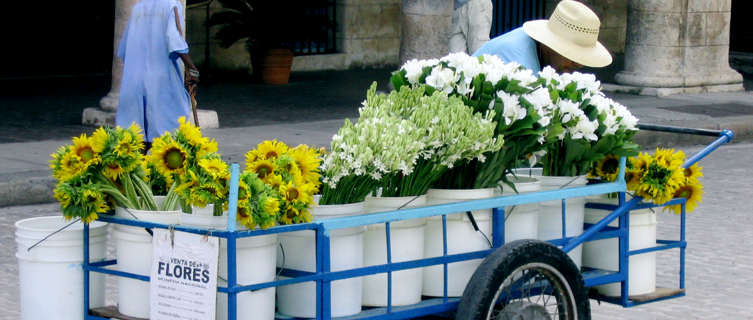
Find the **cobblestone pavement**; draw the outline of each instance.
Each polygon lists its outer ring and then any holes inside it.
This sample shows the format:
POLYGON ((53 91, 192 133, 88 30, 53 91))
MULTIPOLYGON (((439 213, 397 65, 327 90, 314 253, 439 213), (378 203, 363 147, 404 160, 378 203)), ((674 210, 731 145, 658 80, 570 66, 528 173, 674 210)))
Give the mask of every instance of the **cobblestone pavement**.
MULTIPOLYGON (((627 309, 607 304, 598 304, 593 300, 591 306, 594 319, 753 319, 753 289, 749 288, 753 280, 753 220, 750 199, 753 199, 753 180, 749 176, 753 171, 753 144, 725 145, 702 162, 706 195, 702 204, 687 219, 687 237, 688 245, 686 264, 687 297, 627 309)), ((56 204, 0 208, 0 282, 4 288, 0 292, 0 320, 19 319, 18 273, 15 255, 14 222, 25 218, 58 214, 56 204)), ((679 267, 679 255, 677 249, 658 255, 658 282, 660 286, 676 287, 679 267)), ((658 238, 678 238, 679 216, 667 213, 659 213, 658 238)), ((108 300, 113 301, 112 294, 108 300)), ((698 150, 691 148, 685 151, 698 150)))

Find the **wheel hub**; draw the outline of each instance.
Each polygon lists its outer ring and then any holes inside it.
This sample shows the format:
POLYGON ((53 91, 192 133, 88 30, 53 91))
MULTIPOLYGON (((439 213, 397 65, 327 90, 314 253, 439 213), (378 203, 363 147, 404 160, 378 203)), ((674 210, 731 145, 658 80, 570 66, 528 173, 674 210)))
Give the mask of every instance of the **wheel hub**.
POLYGON ((551 319, 546 309, 541 305, 525 301, 515 301, 510 303, 501 310, 500 311, 495 319, 506 320, 536 320, 551 319))

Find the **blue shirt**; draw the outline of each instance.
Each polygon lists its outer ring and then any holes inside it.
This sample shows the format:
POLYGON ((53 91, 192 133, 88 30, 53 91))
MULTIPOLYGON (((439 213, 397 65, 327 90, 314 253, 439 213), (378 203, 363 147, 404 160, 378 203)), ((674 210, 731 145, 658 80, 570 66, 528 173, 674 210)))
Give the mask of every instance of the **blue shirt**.
POLYGON ((520 27, 488 41, 472 54, 478 56, 485 54, 490 54, 495 55, 505 62, 516 62, 536 73, 541 70, 540 64, 538 58, 536 41, 526 34, 521 27, 520 27))
POLYGON ((177 119, 181 116, 189 116, 191 111, 190 98, 185 88, 178 53, 188 53, 188 45, 181 35, 176 24, 175 8, 178 9, 179 21, 182 21, 182 7, 177 0, 142 0, 134 6, 130 19, 121 39, 117 54, 124 62, 119 101, 116 117, 116 124, 122 127, 127 127, 134 122, 144 128, 145 140, 151 141, 166 131, 171 131, 179 126, 177 119))
POLYGON ((469 0, 455 0, 454 3, 454 8, 455 10, 465 5, 469 0))

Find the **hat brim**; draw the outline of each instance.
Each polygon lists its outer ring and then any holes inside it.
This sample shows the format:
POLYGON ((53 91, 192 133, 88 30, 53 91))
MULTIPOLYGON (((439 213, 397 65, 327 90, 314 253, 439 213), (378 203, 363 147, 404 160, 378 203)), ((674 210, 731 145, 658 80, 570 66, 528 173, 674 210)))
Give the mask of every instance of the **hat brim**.
POLYGON ((603 67, 612 63, 612 57, 608 50, 598 41, 591 47, 584 47, 565 40, 551 32, 547 25, 549 20, 535 20, 523 23, 523 29, 525 33, 535 40, 544 44, 566 58, 579 64, 590 67, 603 67))

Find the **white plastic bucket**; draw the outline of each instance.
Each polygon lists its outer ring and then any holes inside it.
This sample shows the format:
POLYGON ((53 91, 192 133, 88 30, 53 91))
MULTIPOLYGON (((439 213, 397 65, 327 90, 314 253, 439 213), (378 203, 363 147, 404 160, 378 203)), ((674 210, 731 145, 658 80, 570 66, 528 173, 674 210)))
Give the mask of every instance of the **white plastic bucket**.
MULTIPOLYGON (((338 271, 363 267, 363 233, 366 227, 357 227, 333 231, 330 236, 330 271, 338 271)), ((298 231, 279 235, 281 245, 284 250, 284 268, 312 272, 316 272, 316 243, 314 231, 298 231)), ((314 318, 316 314, 316 286, 314 282, 297 284, 279 287, 277 291, 277 306, 279 314, 301 318, 314 318)), ((331 317, 340 317, 353 315, 361 312, 362 292, 362 277, 335 281, 331 283, 331 317)), ((315 220, 321 220, 363 214, 364 210, 364 202, 350 204, 336 205, 321 205, 311 208, 315 220)), ((277 263, 281 268, 283 261, 282 252, 278 249, 277 263)))
POLYGON ((207 228, 217 230, 225 230, 227 226, 227 212, 223 212, 223 216, 214 216, 214 204, 208 204, 207 206, 202 208, 198 207, 192 207, 192 213, 181 213, 180 224, 185 226, 207 228))
MULTIPOLYGON (((276 256, 277 234, 240 238, 236 239, 236 259, 237 281, 239 285, 249 285, 267 282, 274 280, 276 275, 276 256)), ((239 319, 274 319, 275 313, 275 287, 253 291, 245 291, 237 294, 237 314, 239 319)), ((227 240, 221 239, 220 244, 218 272, 219 273, 218 286, 227 286, 227 240)), ((228 307, 227 294, 217 292, 216 319, 221 320, 228 319, 228 307)))
MULTIPOLYGON (((489 244, 482 234, 475 230, 465 212, 453 214, 448 214, 446 219, 447 229, 447 254, 455 254, 490 249, 489 244)), ((434 205, 495 197, 495 188, 487 188, 485 189, 430 189, 427 193, 427 205, 434 205)), ((448 264, 447 270, 448 288, 448 296, 461 296, 470 278, 483 259, 477 259, 448 264)), ((441 216, 435 216, 428 219, 425 231, 424 250, 425 257, 432 257, 443 256, 443 232, 441 216)), ((444 265, 439 265, 423 268, 423 287, 422 294, 428 296, 444 296, 444 265)), ((480 230, 491 240, 492 236, 491 217, 491 209, 472 211, 474 218, 480 230)))
MULTIPOLYGON (((425 219, 411 219, 390 223, 391 241, 391 252, 392 262, 398 262, 422 259, 424 255, 424 237, 425 219)), ((392 273, 392 305, 397 306, 414 304, 421 301, 422 283, 423 278, 421 268, 397 271, 392 273)), ((387 264, 386 235, 385 224, 369 225, 364 238, 364 266, 387 264)), ((397 210, 400 206, 404 209, 426 206, 426 195, 416 197, 412 196, 406 197, 366 197, 366 212, 380 212, 397 210)), ((387 306, 387 272, 364 277, 363 284, 363 306, 387 306)))
MULTIPOLYGON (((629 257, 629 272, 628 292, 629 296, 651 293, 656 290, 656 252, 651 252, 629 257)), ((619 271, 619 245, 618 238, 606 239, 583 243, 583 266, 612 271, 619 271)), ((630 211, 629 244, 629 250, 637 250, 656 246, 656 213, 646 209, 630 211)), ((605 210, 585 209, 585 223, 594 224, 598 222, 611 212, 605 210)), ((613 283, 594 287, 602 294, 608 296, 621 296, 621 283, 613 283)), ((619 200, 600 197, 589 197, 587 201, 611 204, 617 204, 619 200)), ((618 227, 618 218, 608 226, 618 227)))
MULTIPOLYGON (((562 239, 562 200, 554 200, 540 203, 540 209, 538 229, 538 239, 543 240, 562 239)), ((565 224, 567 237, 571 237, 579 235, 583 232, 584 212, 585 198, 580 197, 566 199, 566 219, 565 224)), ((587 181, 584 175, 575 177, 567 176, 539 176, 541 187, 543 191, 565 189, 575 187, 584 186, 587 181)), ((580 268, 582 259, 582 244, 568 253, 568 255, 578 268, 580 268)))
MULTIPOLYGON (((113 232, 116 242, 116 249, 118 270, 147 276, 150 274, 153 256, 152 236, 143 228, 123 225, 115 225, 113 232)), ((117 277, 118 291, 118 311, 125 315, 140 318, 148 318, 150 314, 149 283, 139 280, 122 277, 117 277)), ((134 219, 134 215, 139 221, 167 224, 179 224, 181 211, 146 211, 116 207, 116 216, 126 219, 134 219)))
MULTIPOLYGON (((515 206, 505 207, 505 243, 517 240, 526 239, 537 239, 538 231, 540 203, 531 203, 515 206)), ((508 186, 504 184, 502 195, 507 196, 536 192, 541 190, 541 185, 539 179, 523 176, 509 177, 514 184, 517 192, 508 186)))
MULTIPOLYGON (((27 320, 48 319, 83 319, 83 272, 81 266, 83 262, 83 225, 80 221, 57 233, 28 251, 26 250, 40 240, 68 224, 63 216, 51 216, 25 219, 15 222, 19 280, 21 319, 27 320)), ((90 262, 102 261, 106 256, 106 223, 95 221, 90 224, 90 262)), ((90 273, 90 307, 94 308, 104 306, 104 274, 90 273)))

